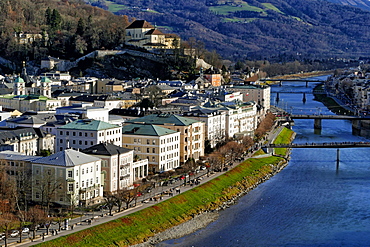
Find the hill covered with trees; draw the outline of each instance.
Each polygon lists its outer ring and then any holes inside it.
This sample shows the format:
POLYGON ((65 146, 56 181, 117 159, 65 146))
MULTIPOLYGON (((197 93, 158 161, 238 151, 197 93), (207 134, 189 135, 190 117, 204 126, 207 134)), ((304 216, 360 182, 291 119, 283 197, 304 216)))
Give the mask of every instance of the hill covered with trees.
POLYGON ((64 58, 73 59, 96 49, 111 49, 124 42, 124 28, 129 24, 128 17, 115 15, 108 11, 88 5, 84 2, 79 0, 2 0, 0 4, 0 51, 3 57, 15 61, 37 60, 48 55, 64 58))
POLYGON ((118 14, 131 16, 140 19, 144 19, 158 26, 178 34, 184 39, 195 37, 203 42, 207 49, 216 51, 223 56, 233 60, 244 59, 274 59, 278 61, 308 58, 312 59, 338 57, 357 58, 361 56, 369 56, 370 52, 367 48, 370 32, 370 12, 353 7, 317 0, 250 0, 246 1, 238 0, 225 1, 221 0, 180 0, 176 1, 162 0, 140 0, 136 1, 124 0, 85 0, 91 4, 99 6, 118 14))

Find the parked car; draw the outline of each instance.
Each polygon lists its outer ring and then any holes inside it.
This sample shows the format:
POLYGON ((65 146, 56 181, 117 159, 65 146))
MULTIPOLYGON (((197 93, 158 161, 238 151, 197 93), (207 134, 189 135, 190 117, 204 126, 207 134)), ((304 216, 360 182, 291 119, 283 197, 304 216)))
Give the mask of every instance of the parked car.
POLYGON ((6 239, 5 238, 5 233, 0 233, 0 240, 6 239))
POLYGON ((29 233, 30 232, 29 228, 25 227, 22 229, 22 233, 29 233))
POLYGON ((17 230, 13 230, 10 234, 11 237, 17 237, 19 235, 19 231, 17 230))

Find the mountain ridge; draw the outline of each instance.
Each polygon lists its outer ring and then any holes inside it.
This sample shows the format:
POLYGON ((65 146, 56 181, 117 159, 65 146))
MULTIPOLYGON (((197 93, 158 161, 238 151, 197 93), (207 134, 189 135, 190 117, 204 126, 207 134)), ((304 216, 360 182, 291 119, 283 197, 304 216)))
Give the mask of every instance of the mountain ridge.
MULTIPOLYGON (((146 20, 179 35, 187 41, 191 36, 202 41, 209 50, 216 50, 224 57, 235 60, 248 58, 257 59, 272 58, 282 59, 302 59, 306 58, 315 59, 335 57, 343 57, 352 58, 370 55, 367 49, 370 30, 370 12, 353 7, 345 6, 324 1, 280 0, 221 1, 213 0, 179 0, 175 3, 167 0, 149 0, 132 2, 128 0, 111 0, 116 4, 114 13, 146 20), (116 6, 122 6, 121 10, 116 6)), ((91 0, 89 4, 94 4, 91 0)), ((105 6, 108 10, 110 6, 105 6)))

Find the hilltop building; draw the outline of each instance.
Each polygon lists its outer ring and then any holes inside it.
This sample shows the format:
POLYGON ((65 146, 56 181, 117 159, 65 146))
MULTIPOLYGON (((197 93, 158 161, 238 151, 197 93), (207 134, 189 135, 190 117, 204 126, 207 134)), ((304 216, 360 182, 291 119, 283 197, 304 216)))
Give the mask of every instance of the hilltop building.
POLYGON ((161 49, 176 49, 180 47, 180 37, 174 34, 165 34, 160 31, 153 26, 148 22, 144 20, 136 20, 130 24, 126 29, 126 45, 132 45, 144 48, 148 50, 161 49))

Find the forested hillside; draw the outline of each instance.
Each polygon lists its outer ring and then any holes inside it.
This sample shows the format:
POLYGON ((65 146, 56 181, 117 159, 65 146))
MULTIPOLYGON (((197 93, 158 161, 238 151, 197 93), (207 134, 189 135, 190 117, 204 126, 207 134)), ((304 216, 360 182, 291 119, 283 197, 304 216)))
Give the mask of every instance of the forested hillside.
POLYGON ((88 0, 89 3, 103 7, 115 13, 134 17, 138 19, 144 19, 158 26, 178 34, 184 39, 193 37, 204 42, 205 46, 210 50, 216 49, 222 56, 234 59, 253 59, 274 58, 279 61, 307 58, 311 59, 337 57, 348 57, 357 58, 361 56, 369 56, 368 44, 370 32, 370 12, 356 8, 317 0, 253 0, 245 1, 235 0, 231 1, 215 0, 179 0, 175 1, 163 0, 139 0, 135 1, 127 0, 96 1, 88 0))
POLYGON ((2 56, 14 61, 30 60, 39 59, 47 55, 50 55, 63 58, 69 58, 79 57, 83 54, 96 49, 107 48, 112 48, 124 42, 124 29, 129 23, 128 18, 123 16, 118 16, 99 8, 88 5, 83 0, 0 0, 0 51, 2 56), (35 35, 30 38, 24 38, 26 33, 35 35))
POLYGON ((370 11, 370 1, 368 0, 326 0, 333 3, 334 3, 342 4, 343 5, 356 7, 361 8, 365 10, 370 11))

